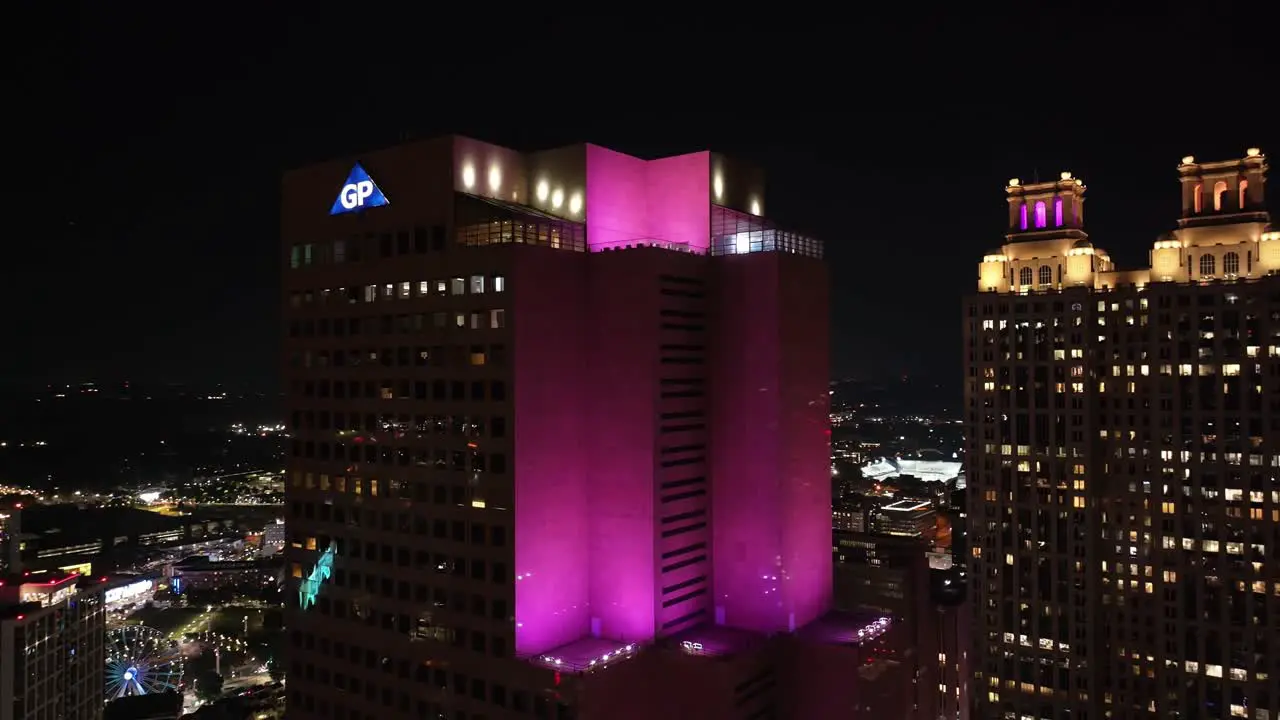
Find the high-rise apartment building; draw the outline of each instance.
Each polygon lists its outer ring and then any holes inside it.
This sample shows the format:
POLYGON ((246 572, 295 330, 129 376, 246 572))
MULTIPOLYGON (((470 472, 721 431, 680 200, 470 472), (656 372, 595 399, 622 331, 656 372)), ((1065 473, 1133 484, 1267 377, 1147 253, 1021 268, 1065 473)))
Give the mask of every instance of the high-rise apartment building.
MULTIPOLYGON (((818 242, 778 228, 764 216, 761 176, 729 158, 707 151, 646 161, 590 144, 526 154, 461 137, 444 137, 297 170, 284 179, 282 220, 287 398, 293 441, 287 492, 288 563, 299 597, 290 614, 290 718, 621 718, 643 709, 617 686, 589 684, 625 664, 652 679, 638 659, 674 651, 741 659, 704 666, 727 690, 697 717, 764 717, 777 708, 773 670, 752 653, 770 636, 799 630, 827 612, 831 594, 827 283, 818 242)), ((682 690, 638 684, 631 696, 668 702, 682 690)), ((699 689, 680 665, 677 676, 691 693, 699 689)))
POLYGON ((1084 231, 1084 183, 1065 172, 1054 182, 1008 184, 1009 228, 1005 245, 986 254, 978 270, 979 291, 964 303, 969 490, 968 518, 979 717, 1014 719, 1233 718, 1271 720, 1280 717, 1280 358, 1280 235, 1270 228, 1263 195, 1266 159, 1252 148, 1239 160, 1201 163, 1187 156, 1179 166, 1182 214, 1176 229, 1155 241, 1148 269, 1120 271, 1084 231))
POLYGON ((76 574, 28 572, 24 575, 0 576, 0 717, 28 720, 100 720, 104 709, 105 627, 106 616, 103 600, 103 585, 76 574))

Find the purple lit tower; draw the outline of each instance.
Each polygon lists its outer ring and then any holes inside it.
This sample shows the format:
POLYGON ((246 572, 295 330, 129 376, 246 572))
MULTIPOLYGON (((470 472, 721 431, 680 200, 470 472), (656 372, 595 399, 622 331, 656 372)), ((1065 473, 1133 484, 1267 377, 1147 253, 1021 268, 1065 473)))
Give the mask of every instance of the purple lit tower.
MULTIPOLYGON (((289 401, 296 441, 289 485, 291 575, 306 575, 316 548, 335 542, 334 575, 311 610, 293 612, 294 662, 325 669, 332 659, 312 651, 318 640, 355 649, 377 636, 384 661, 425 681, 397 686, 411 712, 483 712, 497 686, 510 707, 551 703, 575 707, 579 717, 622 717, 600 699, 625 696, 588 676, 625 678, 618 661, 653 681, 679 664, 647 671, 645 648, 658 645, 732 652, 802 628, 826 613, 831 590, 827 278, 818 242, 777 227, 763 216, 763 181, 757 171, 708 151, 646 160, 589 144, 525 154, 465 138, 448 136, 307 168, 286 176, 283 214, 289 401), (438 692, 462 678, 466 694, 438 692)), ((291 717, 318 717, 339 705, 371 709, 321 679, 337 669, 290 677, 291 717)), ((734 686, 756 661, 744 654, 743 664, 719 680, 734 686)))

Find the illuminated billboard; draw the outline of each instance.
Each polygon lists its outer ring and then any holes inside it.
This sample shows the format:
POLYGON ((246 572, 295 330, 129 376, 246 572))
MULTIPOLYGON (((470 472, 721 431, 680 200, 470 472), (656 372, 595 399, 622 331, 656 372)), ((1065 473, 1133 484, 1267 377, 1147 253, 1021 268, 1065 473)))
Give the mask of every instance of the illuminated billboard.
POLYGON ((360 164, 356 163, 350 172, 331 208, 330 214, 334 215, 363 210, 368 208, 389 205, 389 200, 360 164))

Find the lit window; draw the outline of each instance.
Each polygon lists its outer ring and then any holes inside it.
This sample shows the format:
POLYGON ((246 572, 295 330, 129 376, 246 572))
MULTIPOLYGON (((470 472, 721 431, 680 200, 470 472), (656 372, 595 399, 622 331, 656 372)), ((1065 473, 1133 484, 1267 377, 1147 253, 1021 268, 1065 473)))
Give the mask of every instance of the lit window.
POLYGON ((450 280, 450 295, 458 295, 465 294, 467 285, 465 279, 461 277, 455 277, 450 280))
POLYGON ((482 275, 473 275, 470 279, 470 292, 473 294, 481 294, 485 292, 485 277, 482 275))
POLYGON ((1047 211, 1046 204, 1042 201, 1036 201, 1034 208, 1034 212, 1035 228, 1043 228, 1047 227, 1047 211))
POLYGON ((492 277, 492 286, 493 292, 505 292, 505 277, 500 275, 492 277))
POLYGON ((1055 226, 1060 227, 1063 225, 1063 202, 1061 197, 1055 199, 1054 206, 1054 214, 1055 226))

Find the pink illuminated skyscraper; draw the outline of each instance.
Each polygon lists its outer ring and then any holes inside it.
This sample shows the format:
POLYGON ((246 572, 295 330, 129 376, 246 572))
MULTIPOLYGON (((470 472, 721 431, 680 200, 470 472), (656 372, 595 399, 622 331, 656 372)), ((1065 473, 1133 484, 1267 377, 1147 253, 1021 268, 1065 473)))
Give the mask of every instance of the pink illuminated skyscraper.
MULTIPOLYGON (((737 658, 719 678, 733 688, 759 674, 759 652, 825 616, 831 591, 827 280, 819 242, 779 228, 765 218, 760 174, 711 151, 647 161, 590 144, 524 154, 461 137, 444 137, 308 167, 285 176, 282 219, 288 401, 295 441, 289 463, 287 552, 298 592, 315 600, 290 614, 290 718, 627 717, 610 704, 622 679, 644 692, 702 654, 737 658), (329 576, 311 570, 331 543, 336 551, 329 576)), ((775 704, 771 692, 726 696, 736 711, 775 704)), ((708 705, 696 717, 720 716, 708 705)))

